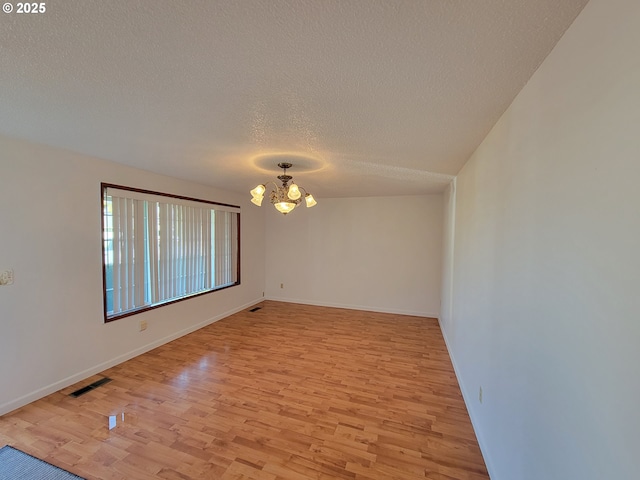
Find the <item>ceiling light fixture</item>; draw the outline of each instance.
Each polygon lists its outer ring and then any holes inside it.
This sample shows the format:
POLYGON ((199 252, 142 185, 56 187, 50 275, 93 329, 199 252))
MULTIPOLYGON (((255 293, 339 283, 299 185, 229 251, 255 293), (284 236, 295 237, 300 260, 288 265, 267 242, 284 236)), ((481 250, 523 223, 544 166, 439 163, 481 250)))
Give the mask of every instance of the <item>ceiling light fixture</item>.
POLYGON ((307 193, 305 189, 297 185, 293 182, 293 177, 287 174, 286 170, 292 167, 291 163, 282 162, 277 165, 284 170, 283 174, 277 177, 282 183, 282 187, 273 182, 269 182, 259 185, 250 191, 252 198, 251 202, 260 207, 266 191, 266 184, 272 184, 276 188, 270 192, 270 201, 279 212, 286 215, 294 209, 303 200, 301 190, 305 193, 304 198, 307 208, 313 207, 317 203, 311 194, 307 193))

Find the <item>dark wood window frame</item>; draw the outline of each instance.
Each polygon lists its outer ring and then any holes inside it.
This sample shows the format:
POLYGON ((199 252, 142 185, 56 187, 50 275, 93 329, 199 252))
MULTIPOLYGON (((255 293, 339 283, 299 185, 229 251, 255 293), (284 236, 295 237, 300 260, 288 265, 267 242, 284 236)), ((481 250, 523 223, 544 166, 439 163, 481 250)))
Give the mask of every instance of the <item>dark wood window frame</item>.
POLYGON ((240 285, 241 259, 241 221, 240 206, 236 205, 205 200, 192 197, 178 195, 107 183, 101 183, 101 201, 102 261, 103 293, 103 310, 105 323, 109 322, 193 298, 240 285), (106 196, 107 189, 115 189, 133 192, 138 194, 169 198, 191 202, 196 202, 203 205, 225 207, 237 209, 237 231, 236 256, 235 260, 236 268, 235 277, 236 279, 234 283, 197 292, 124 311, 120 313, 109 315, 107 304, 107 270, 106 253, 107 247, 105 217, 106 196))

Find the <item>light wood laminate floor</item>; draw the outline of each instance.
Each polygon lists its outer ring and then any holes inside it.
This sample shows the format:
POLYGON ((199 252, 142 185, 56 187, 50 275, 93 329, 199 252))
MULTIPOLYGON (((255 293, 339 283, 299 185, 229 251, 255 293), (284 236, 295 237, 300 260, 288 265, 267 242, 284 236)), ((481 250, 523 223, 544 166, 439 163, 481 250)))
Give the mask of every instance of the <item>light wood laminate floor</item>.
POLYGON ((488 476, 437 321, 432 319, 265 301, 257 312, 243 311, 108 370, 99 375, 0 417, 0 446, 8 444, 88 479, 388 479, 487 480, 488 476), (67 394, 106 375, 112 381, 76 399, 67 394))

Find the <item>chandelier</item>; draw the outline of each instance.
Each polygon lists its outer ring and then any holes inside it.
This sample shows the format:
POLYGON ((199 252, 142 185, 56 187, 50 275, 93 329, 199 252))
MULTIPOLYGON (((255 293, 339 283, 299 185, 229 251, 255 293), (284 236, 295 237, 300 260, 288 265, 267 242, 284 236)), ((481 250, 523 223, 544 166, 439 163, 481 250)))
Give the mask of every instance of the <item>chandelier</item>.
POLYGON ((282 183, 282 187, 273 182, 269 182, 259 185, 250 191, 252 198, 251 202, 258 206, 261 206, 266 190, 266 184, 272 184, 276 188, 269 193, 270 201, 279 212, 286 215, 302 202, 302 194, 300 190, 304 191, 305 195, 304 198, 307 208, 314 207, 317 203, 311 194, 307 193, 305 189, 292 182, 293 176, 287 175, 286 170, 292 167, 292 163, 278 163, 278 167, 283 169, 285 172, 277 177, 282 183))

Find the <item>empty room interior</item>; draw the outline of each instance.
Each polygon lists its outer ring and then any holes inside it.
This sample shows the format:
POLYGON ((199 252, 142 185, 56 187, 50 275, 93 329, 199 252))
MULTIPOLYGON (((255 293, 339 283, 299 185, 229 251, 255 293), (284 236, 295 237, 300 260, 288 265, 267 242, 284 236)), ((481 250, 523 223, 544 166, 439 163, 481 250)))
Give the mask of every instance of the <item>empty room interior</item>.
POLYGON ((86 479, 279 479, 588 480, 640 478, 640 187, 640 3, 636 0, 360 0, 134 1, 60 0, 34 4, 5 3, 0 18, 0 447, 11 447, 86 479))

